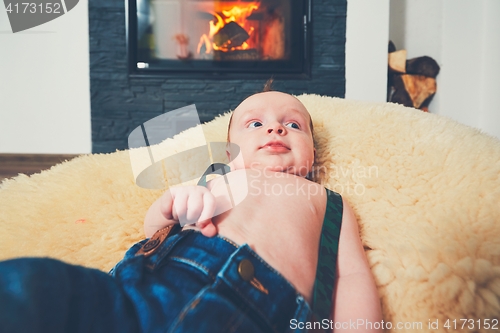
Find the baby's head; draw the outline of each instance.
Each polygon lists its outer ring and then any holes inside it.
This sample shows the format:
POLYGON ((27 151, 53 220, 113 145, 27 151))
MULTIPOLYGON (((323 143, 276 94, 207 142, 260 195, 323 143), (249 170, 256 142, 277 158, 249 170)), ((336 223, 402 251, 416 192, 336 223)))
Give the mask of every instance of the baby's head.
MULTIPOLYGON (((313 127, 311 117, 304 105, 294 96, 284 93, 273 91, 269 91, 255 94, 244 100, 234 111, 228 127, 228 142, 238 145, 241 153, 239 158, 233 161, 233 169, 251 168, 290 173, 299 176, 306 177, 312 169, 315 155, 315 150, 313 142, 313 127)), ((230 150, 227 155, 231 155, 230 150)))

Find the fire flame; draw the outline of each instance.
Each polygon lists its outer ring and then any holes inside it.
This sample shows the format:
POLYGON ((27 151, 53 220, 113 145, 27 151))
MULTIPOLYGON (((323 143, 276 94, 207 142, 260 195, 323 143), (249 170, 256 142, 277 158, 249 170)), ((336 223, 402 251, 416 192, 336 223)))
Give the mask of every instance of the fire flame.
POLYGON ((198 54, 204 53, 209 55, 214 50, 218 50, 226 52, 236 50, 244 50, 249 48, 249 44, 246 42, 239 46, 235 47, 228 46, 224 47, 217 46, 213 41, 213 36, 229 22, 234 22, 241 26, 251 36, 254 30, 254 27, 246 27, 247 23, 247 18, 251 15, 253 11, 259 8, 258 3, 250 3, 244 6, 235 6, 230 9, 220 11, 224 17, 223 17, 216 12, 212 12, 217 21, 211 20, 209 23, 209 33, 201 36, 198 44, 197 51, 198 54), (205 49, 203 53, 202 50, 203 46, 205 49))

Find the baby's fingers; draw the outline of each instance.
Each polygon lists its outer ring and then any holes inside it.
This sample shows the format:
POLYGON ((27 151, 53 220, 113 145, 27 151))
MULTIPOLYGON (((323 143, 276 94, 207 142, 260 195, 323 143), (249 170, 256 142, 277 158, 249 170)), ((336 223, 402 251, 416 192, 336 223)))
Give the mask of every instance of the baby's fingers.
POLYGON ((214 215, 216 207, 216 200, 213 194, 209 191, 208 191, 204 193, 202 198, 203 202, 203 208, 198 220, 198 222, 200 222, 211 219, 214 215))
POLYGON ((213 223, 211 219, 214 215, 216 207, 216 202, 215 198, 211 192, 209 192, 204 195, 203 200, 204 204, 202 213, 197 224, 197 225, 204 236, 209 237, 213 237, 217 235, 218 231, 216 227, 213 223))
POLYGON ((189 196, 187 200, 187 210, 185 216, 185 220, 180 220, 181 225, 188 224, 193 224, 199 221, 200 216, 203 210, 203 192, 197 191, 193 191, 189 196))
POLYGON ((189 196, 187 192, 183 191, 175 191, 173 196, 172 215, 174 220, 178 221, 182 224, 181 225, 185 224, 186 216, 186 215, 188 211, 188 202, 189 196), (181 222, 183 221, 184 223, 181 222))
POLYGON ((197 224, 202 234, 207 237, 213 237, 217 235, 218 234, 218 230, 215 225, 211 220, 206 220, 202 222, 197 224))

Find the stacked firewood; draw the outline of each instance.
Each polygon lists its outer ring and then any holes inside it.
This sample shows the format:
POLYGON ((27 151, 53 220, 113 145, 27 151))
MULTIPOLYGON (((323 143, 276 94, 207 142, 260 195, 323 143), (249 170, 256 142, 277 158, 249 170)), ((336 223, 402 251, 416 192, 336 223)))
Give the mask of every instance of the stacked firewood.
POLYGON ((436 92, 436 76, 438 75, 440 68, 436 61, 430 57, 426 56, 419 57, 407 60, 406 57, 407 53, 405 49, 396 51, 394 44, 390 40, 389 45, 388 68, 388 101, 423 110, 427 112, 429 104, 436 92))

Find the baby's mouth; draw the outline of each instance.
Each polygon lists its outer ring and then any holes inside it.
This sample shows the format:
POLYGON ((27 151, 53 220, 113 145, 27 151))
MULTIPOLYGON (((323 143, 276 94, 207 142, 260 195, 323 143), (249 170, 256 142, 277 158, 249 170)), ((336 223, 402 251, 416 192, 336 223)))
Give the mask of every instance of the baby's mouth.
POLYGON ((260 148, 263 149, 274 151, 288 151, 291 149, 283 143, 279 141, 270 141, 260 148))

